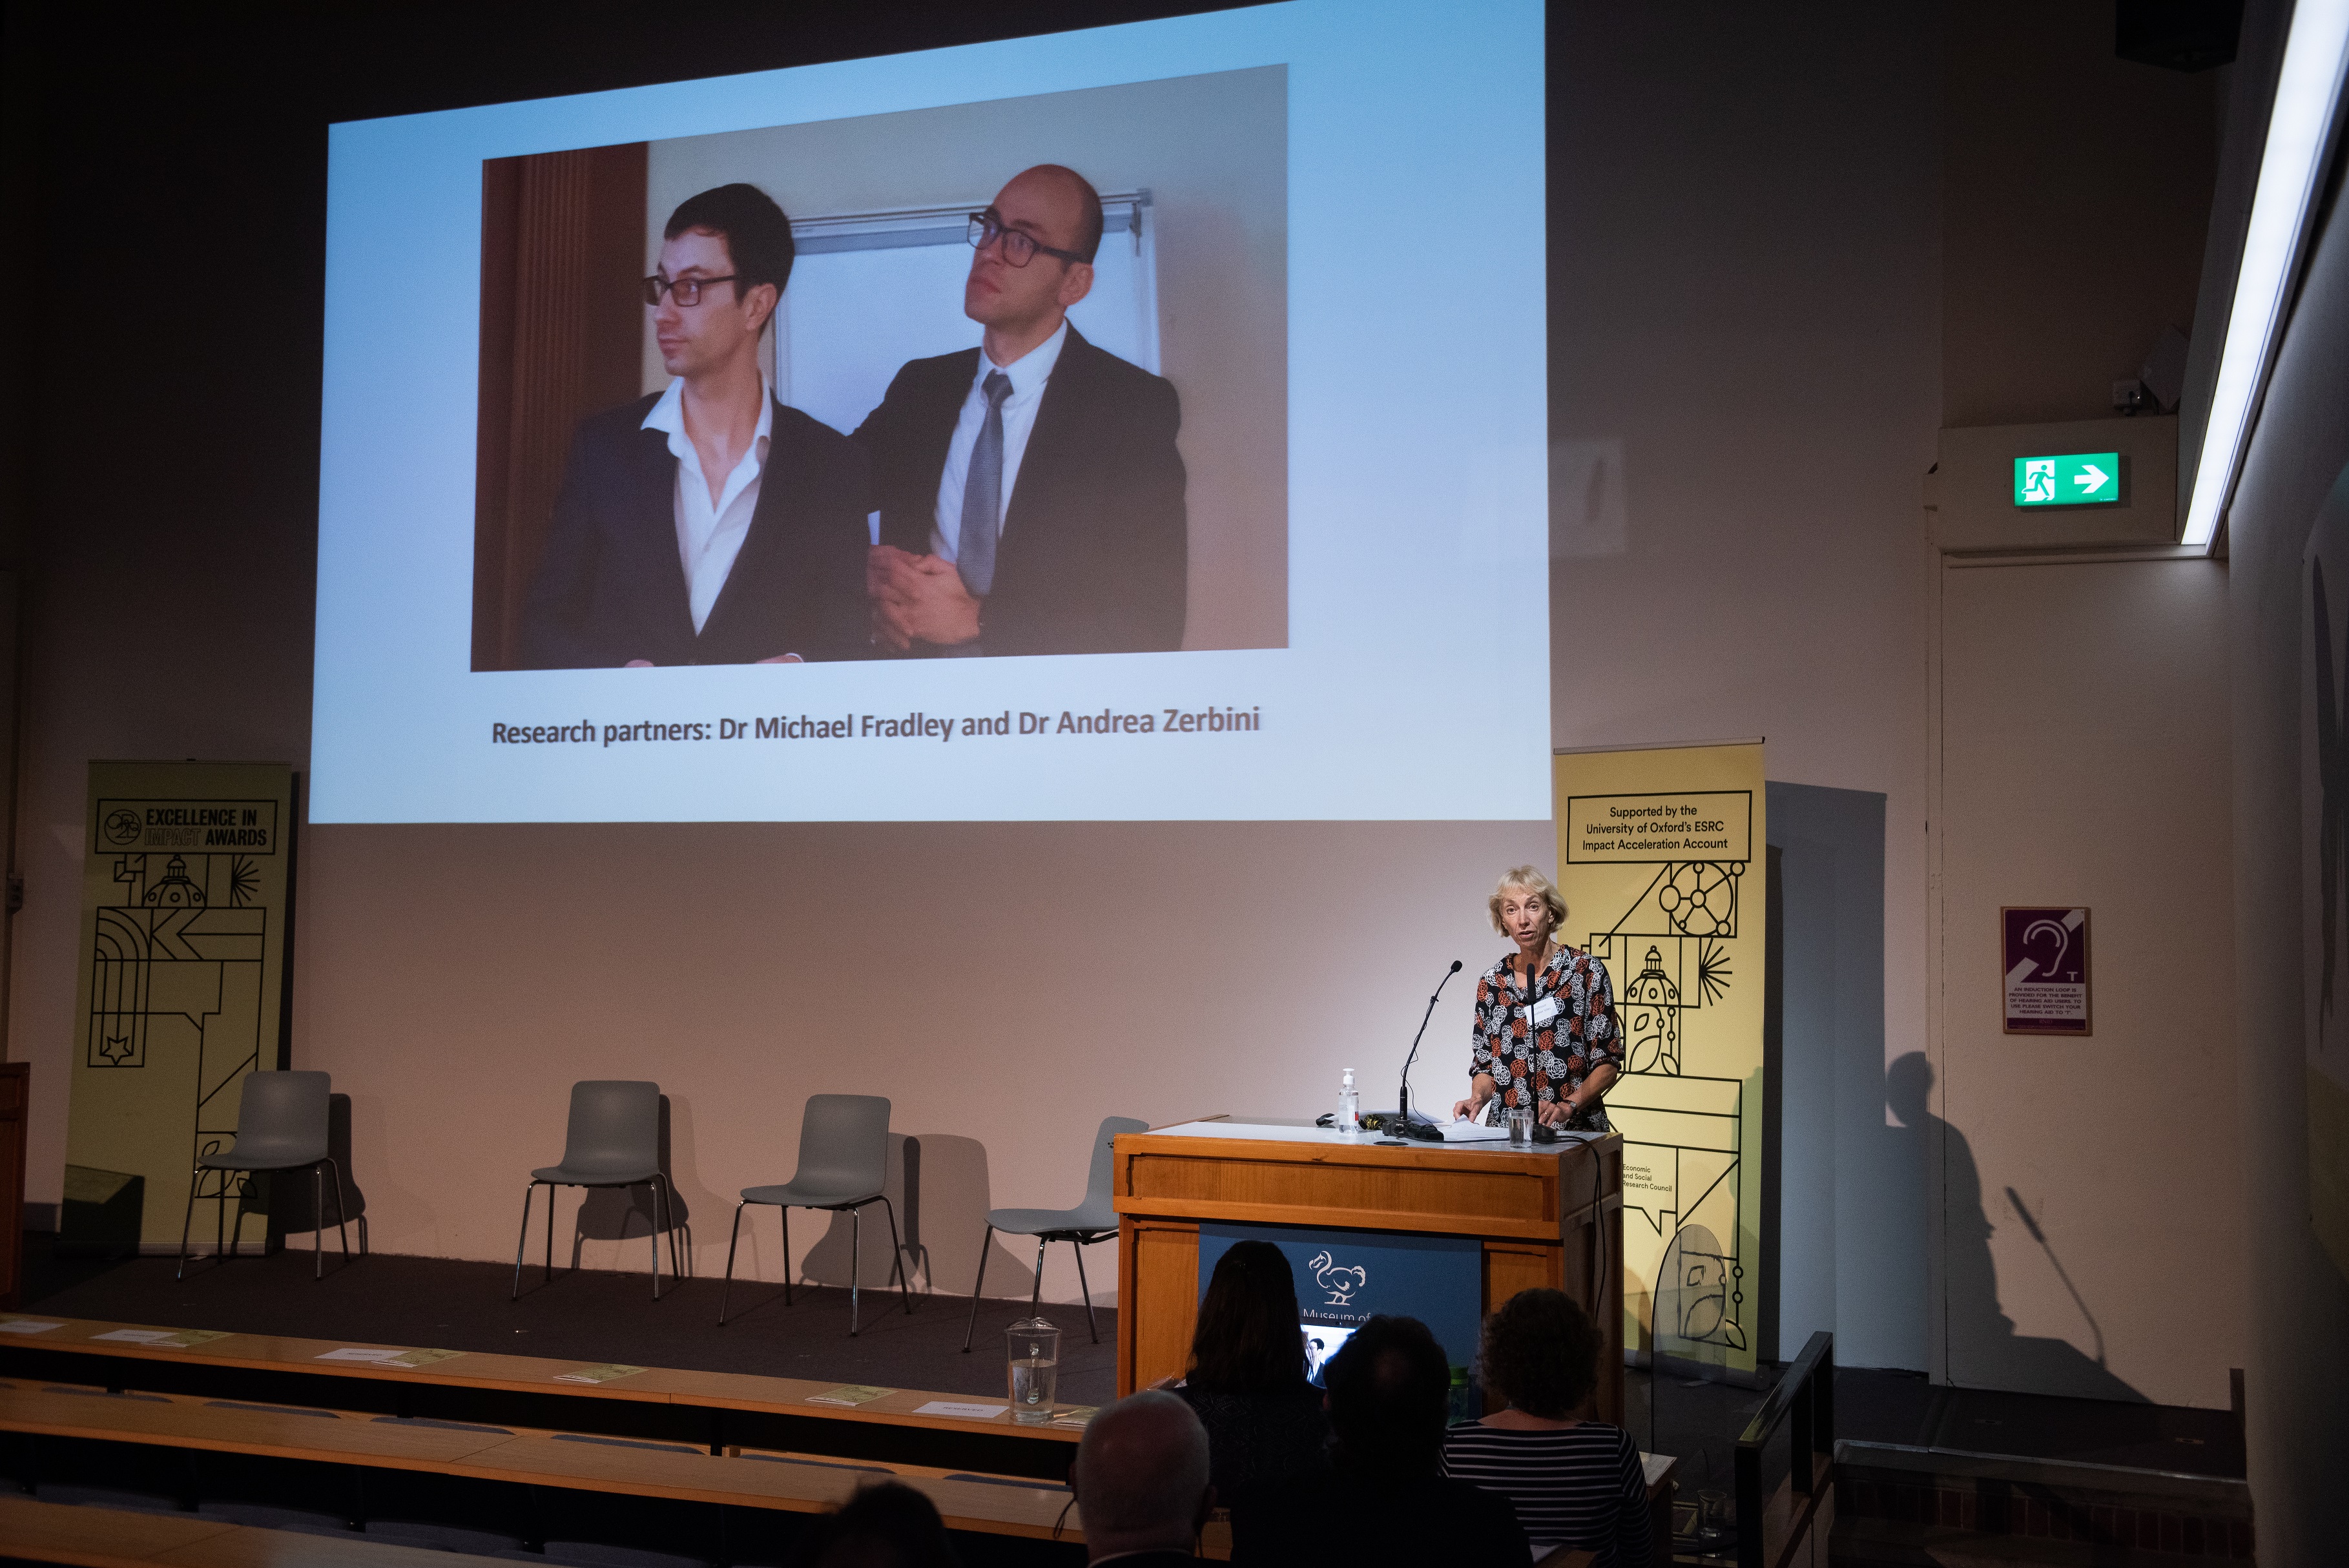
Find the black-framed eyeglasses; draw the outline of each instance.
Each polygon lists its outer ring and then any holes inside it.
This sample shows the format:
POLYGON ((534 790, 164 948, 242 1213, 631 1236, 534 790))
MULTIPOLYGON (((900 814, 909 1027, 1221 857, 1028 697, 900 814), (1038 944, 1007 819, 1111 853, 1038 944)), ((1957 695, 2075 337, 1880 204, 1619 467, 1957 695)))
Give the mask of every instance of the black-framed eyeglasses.
POLYGON ((1005 226, 998 213, 991 210, 969 214, 968 242, 976 249, 983 249, 988 244, 1000 240, 1000 253, 1005 263, 1015 267, 1025 267, 1039 252, 1071 263, 1085 263, 1086 258, 1077 252, 1044 245, 1022 231, 1005 226))
POLYGON ((679 307, 691 307, 699 304, 703 288, 709 285, 735 281, 736 274, 710 277, 689 277, 671 280, 657 274, 643 279, 643 293, 646 304, 657 307, 665 291, 670 294, 679 307))

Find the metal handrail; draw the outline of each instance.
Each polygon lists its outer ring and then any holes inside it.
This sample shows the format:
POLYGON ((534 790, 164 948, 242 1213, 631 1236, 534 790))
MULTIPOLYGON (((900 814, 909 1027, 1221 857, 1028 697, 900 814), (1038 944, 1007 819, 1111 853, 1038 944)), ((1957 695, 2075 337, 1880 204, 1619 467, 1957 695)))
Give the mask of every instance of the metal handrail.
POLYGON ((1834 1364, 1832 1334, 1816 1331, 1738 1439, 1734 1459, 1739 1568, 1766 1568, 1761 1470, 1763 1449, 1782 1424, 1791 1424, 1790 1481, 1795 1492, 1808 1498, 1816 1484, 1816 1456, 1834 1452, 1834 1364))

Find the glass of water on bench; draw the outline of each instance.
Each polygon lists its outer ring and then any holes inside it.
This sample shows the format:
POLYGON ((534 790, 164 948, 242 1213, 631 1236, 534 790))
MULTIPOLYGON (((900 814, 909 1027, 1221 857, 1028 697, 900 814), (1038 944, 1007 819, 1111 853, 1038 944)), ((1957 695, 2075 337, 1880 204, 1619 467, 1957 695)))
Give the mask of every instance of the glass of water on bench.
POLYGON ((1008 1331, 1009 1386, 1014 1423, 1031 1425, 1047 1424, 1052 1419, 1061 1330, 1040 1316, 1014 1324, 1008 1331))

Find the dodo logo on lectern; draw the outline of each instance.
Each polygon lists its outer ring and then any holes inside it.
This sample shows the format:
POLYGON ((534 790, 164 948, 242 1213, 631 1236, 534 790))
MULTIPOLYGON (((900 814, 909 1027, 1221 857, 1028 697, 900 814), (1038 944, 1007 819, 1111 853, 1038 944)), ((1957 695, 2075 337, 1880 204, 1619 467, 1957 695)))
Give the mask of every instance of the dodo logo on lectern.
POLYGON ((1243 1241, 1268 1243, 1279 1251, 1291 1271, 1304 1335, 1308 1380, 1319 1387, 1325 1365, 1363 1324, 1379 1314, 1416 1317, 1429 1327, 1456 1369, 1473 1365, 1482 1318, 1482 1243, 1474 1239, 1275 1226, 1237 1225, 1209 1222, 1199 1225, 1196 1288, 1203 1301, 1217 1265, 1232 1245, 1243 1241))
POLYGON ((1330 1251, 1325 1249, 1318 1253, 1308 1263, 1318 1285, 1329 1295, 1328 1305, 1350 1306, 1353 1295, 1368 1285, 1369 1273, 1361 1265, 1345 1265, 1338 1264, 1330 1251))

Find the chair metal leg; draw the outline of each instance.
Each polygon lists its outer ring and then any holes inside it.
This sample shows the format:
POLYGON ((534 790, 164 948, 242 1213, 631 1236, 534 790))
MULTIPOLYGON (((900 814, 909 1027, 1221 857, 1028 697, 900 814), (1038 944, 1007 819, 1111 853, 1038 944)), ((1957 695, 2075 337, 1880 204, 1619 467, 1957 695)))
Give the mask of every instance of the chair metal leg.
POLYGON ((654 1215, 648 1235, 651 1255, 653 1298, 657 1303, 659 1299, 658 1269, 662 1221, 666 1213, 666 1206, 662 1200, 660 1182, 657 1180, 647 1184, 654 1202, 654 1215))
POLYGON ((990 1222, 986 1227, 978 1273, 974 1286, 969 1321, 967 1326, 966 1340, 963 1348, 964 1353, 969 1352, 975 1329, 976 1315, 980 1297, 988 1253, 991 1249, 993 1228, 990 1222))
POLYGON ((667 1234, 671 1267, 672 1289, 687 1276, 690 1264, 689 1249, 680 1255, 679 1227, 674 1212, 675 1199, 672 1186, 664 1176, 662 1186, 662 1207, 667 1222, 667 1234))
POLYGON ((1031 1317, 1038 1315, 1040 1312, 1041 1272, 1044 1264, 1049 1237, 1040 1235, 1034 1283, 1031 1292, 1031 1317))
MULTIPOLYGON (((221 1185, 216 1204, 216 1263, 223 1263, 231 1254, 227 1249, 227 1236, 225 1220, 228 1193, 227 1183, 228 1172, 224 1171, 220 1173, 221 1185)), ((241 1230, 242 1208, 240 1193, 239 1225, 241 1230)))
MULTIPOLYGON (((333 1167, 336 1178, 338 1236, 346 1261, 350 1256, 348 1243, 347 1202, 338 1163, 330 1158, 327 1163, 333 1167)), ((364 1248, 364 1223, 362 1220, 362 1236, 364 1248)))
POLYGON ((905 1267, 903 1249, 894 1217, 894 1206, 885 1196, 882 1199, 890 1224, 896 1278, 899 1284, 906 1312, 910 1315, 913 1311, 910 1296, 910 1283, 909 1273, 905 1267))
POLYGON ((724 1326, 727 1320, 727 1305, 730 1291, 731 1274, 735 1263, 740 1223, 746 1202, 738 1202, 737 1212, 734 1217, 724 1282, 721 1291, 721 1301, 718 1326, 724 1326))
POLYGON ((852 1260, 851 1281, 852 1308, 851 1338, 859 1335, 858 1308, 861 1265, 860 1254, 861 1242, 861 1207, 852 1209, 852 1260))
POLYGON ((323 1279, 323 1162, 313 1163, 314 1185, 314 1281, 323 1279))
POLYGON ((183 1234, 174 1281, 183 1280, 189 1237, 191 1227, 192 1207, 196 1200, 202 1174, 202 1167, 193 1170, 186 1209, 183 1218, 183 1234))
POLYGON ((555 1201, 560 1189, 553 1183, 549 1183, 549 1207, 547 1212, 545 1233, 545 1247, 543 1283, 551 1284, 552 1274, 552 1248, 556 1204, 555 1201))
POLYGON ((787 1308, 793 1305, 791 1288, 792 1279, 791 1249, 788 1224, 789 1204, 778 1206, 782 1233, 782 1254, 785 1274, 784 1285, 784 1296, 787 1308))
POLYGON ((1085 1303, 1092 1343, 1099 1344, 1098 1324, 1092 1303, 1082 1259, 1085 1242, 1081 1238, 1072 1238, 1071 1243, 1080 1277, 1081 1288, 1085 1303))
MULTIPOLYGON (((655 1199, 652 1213, 648 1214, 647 1241, 651 1254, 654 1299, 658 1300, 657 1269, 658 1264, 658 1230, 657 1208, 657 1199, 655 1199)), ((649 1199, 654 1197, 652 1184, 646 1181, 649 1199)), ((627 1191, 633 1191, 632 1186, 627 1191)))
POLYGON ((672 1274, 672 1286, 686 1276, 685 1266, 680 1261, 678 1228, 675 1223, 673 1187, 664 1173, 658 1179, 662 1209, 667 1219, 666 1228, 670 1252, 672 1274))
MULTIPOLYGON (((526 1244, 529 1218, 537 1182, 533 1181, 525 1185, 525 1204, 518 1243, 512 1300, 518 1300, 520 1281, 526 1244)), ((553 1195, 550 1191, 550 1206, 553 1195)))

